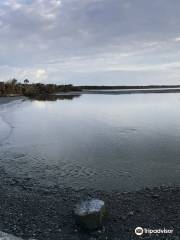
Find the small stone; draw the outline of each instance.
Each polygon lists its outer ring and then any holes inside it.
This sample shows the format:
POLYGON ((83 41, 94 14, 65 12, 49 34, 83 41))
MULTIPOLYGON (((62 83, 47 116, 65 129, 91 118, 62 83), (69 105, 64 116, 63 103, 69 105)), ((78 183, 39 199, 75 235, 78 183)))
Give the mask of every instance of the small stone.
POLYGON ((105 205, 104 201, 97 199, 93 199, 85 201, 84 201, 77 205, 74 212, 77 224, 84 228, 88 230, 94 230, 102 226, 102 222, 105 214, 105 205))
POLYGON ((134 211, 130 211, 128 214, 128 216, 133 216, 134 215, 134 211))
POLYGON ((120 219, 124 221, 126 220, 126 216, 120 216, 120 219))
POLYGON ((160 197, 159 196, 158 194, 154 194, 153 196, 152 194, 152 198, 156 199, 160 197))

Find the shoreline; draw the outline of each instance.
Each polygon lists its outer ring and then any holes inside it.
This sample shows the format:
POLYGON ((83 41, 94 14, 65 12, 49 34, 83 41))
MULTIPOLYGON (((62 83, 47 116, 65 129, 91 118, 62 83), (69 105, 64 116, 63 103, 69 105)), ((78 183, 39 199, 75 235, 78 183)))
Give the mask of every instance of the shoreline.
POLYGON ((132 94, 144 94, 161 93, 180 93, 180 88, 174 89, 170 88, 164 89, 160 89, 156 88, 158 89, 128 89, 110 90, 83 90, 80 92, 75 92, 77 91, 71 92, 59 92, 54 94, 57 95, 63 95, 61 96, 73 95, 71 96, 75 95, 80 94, 78 95, 89 94, 100 94, 115 95, 132 94))
POLYGON ((90 240, 94 239, 103 240, 130 240, 139 239, 134 233, 134 229, 138 226, 145 228, 156 229, 173 229, 175 233, 171 234, 152 235, 144 234, 140 239, 172 239, 177 240, 180 235, 180 187, 174 186, 165 186, 153 188, 147 188, 133 192, 120 192, 116 191, 108 192, 89 189, 78 191, 66 188, 62 189, 57 187, 46 189, 35 189, 25 184, 18 185, 16 181, 12 185, 6 184, 0 187, 0 230, 25 239, 32 238, 38 240, 60 240, 90 240), (88 197, 97 198, 104 200, 106 204, 107 214, 102 229, 92 232, 86 232, 80 229, 76 226, 72 212, 76 203, 88 197))
POLYGON ((82 93, 87 94, 114 94, 112 95, 121 94, 142 94, 159 93, 180 93, 180 88, 169 88, 155 89, 151 88, 153 89, 128 89, 112 90, 83 90, 82 93))
POLYGON ((19 95, 12 95, 14 96, 10 95, 6 95, 8 96, 0 96, 0 106, 4 104, 8 104, 9 103, 17 100, 26 99, 26 97, 19 95))
POLYGON ((21 99, 26 99, 28 98, 32 100, 38 100, 45 101, 49 99, 50 100, 58 100, 58 95, 60 99, 60 96, 72 96, 72 98, 75 96, 80 96, 86 94, 99 94, 115 95, 134 94, 140 94, 167 93, 180 93, 180 88, 170 87, 172 88, 164 88, 166 87, 161 88, 157 87, 158 88, 145 88, 141 87, 143 88, 132 88, 118 89, 84 89, 81 91, 63 91, 52 93, 45 93, 37 94, 33 96, 28 97, 21 94, 14 94, 0 95, 0 105, 5 103, 9 103, 11 101, 21 99))

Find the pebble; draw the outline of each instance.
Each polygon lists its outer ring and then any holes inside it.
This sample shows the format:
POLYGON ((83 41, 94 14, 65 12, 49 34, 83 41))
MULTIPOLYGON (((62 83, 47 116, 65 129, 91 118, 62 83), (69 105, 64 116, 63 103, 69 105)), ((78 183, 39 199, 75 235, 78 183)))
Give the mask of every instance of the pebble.
POLYGON ((154 194, 153 196, 152 194, 152 198, 156 199, 160 197, 159 196, 158 194, 154 194))
POLYGON ((128 216, 133 216, 134 215, 134 211, 130 211, 128 214, 128 216))

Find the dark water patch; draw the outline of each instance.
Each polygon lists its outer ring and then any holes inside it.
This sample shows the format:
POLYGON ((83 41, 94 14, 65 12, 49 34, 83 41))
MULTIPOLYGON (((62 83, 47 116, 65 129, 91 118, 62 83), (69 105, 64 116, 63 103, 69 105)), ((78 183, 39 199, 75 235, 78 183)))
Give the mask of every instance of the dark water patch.
POLYGON ((50 101, 65 100, 72 100, 81 96, 81 95, 76 93, 72 94, 68 93, 69 94, 55 94, 57 95, 49 94, 44 94, 35 96, 32 98, 31 98, 32 100, 45 101, 50 101))

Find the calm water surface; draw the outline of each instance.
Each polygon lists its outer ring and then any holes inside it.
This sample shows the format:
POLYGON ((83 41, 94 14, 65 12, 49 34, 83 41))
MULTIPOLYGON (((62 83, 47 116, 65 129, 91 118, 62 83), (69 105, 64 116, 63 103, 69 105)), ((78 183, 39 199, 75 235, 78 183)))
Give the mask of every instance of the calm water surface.
POLYGON ((77 189, 87 187, 108 190, 114 189, 123 190, 130 190, 137 189, 148 186, 158 186, 164 184, 180 184, 180 93, 170 93, 168 94, 110 95, 83 95, 72 100, 59 100, 50 102, 46 101, 24 101, 20 100, 4 105, 0 105, 0 167, 5 173, 7 178, 15 178, 22 182, 27 182, 36 186, 49 187, 59 186, 72 187, 77 189))

